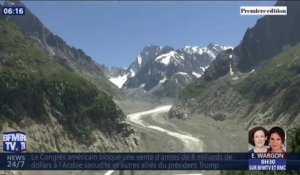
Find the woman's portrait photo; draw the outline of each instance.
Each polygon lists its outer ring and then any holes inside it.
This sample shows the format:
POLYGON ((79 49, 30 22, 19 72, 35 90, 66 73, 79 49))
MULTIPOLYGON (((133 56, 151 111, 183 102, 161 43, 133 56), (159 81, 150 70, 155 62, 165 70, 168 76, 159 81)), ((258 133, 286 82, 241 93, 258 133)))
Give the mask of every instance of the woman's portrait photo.
POLYGON ((267 152, 267 147, 265 146, 269 145, 267 143, 268 130, 263 127, 260 126, 252 128, 248 133, 249 135, 248 138, 249 142, 249 147, 248 149, 250 153, 263 153, 267 152))
POLYGON ((286 139, 285 136, 286 136, 285 132, 282 128, 278 127, 274 127, 270 129, 268 133, 268 139, 269 147, 268 152, 277 153, 286 153, 285 143, 286 139))

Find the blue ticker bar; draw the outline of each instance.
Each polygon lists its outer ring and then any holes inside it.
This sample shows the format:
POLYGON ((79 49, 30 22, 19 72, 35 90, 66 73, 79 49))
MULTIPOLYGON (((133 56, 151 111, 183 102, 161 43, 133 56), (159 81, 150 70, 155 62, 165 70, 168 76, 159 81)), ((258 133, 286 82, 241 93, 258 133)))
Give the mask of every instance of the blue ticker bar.
MULTIPOLYGON (((0 153, 0 170, 113 170, 188 170, 248 170, 249 153, 0 153)), ((289 154, 285 160, 286 162, 287 170, 300 170, 300 154, 289 154), (289 156, 294 159, 289 160, 289 156)))

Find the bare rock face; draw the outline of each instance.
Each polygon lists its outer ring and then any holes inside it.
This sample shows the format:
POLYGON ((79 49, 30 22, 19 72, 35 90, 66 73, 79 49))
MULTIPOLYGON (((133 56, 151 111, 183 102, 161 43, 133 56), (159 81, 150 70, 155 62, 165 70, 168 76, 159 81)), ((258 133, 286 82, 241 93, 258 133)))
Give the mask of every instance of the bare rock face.
POLYGON ((268 100, 254 101, 250 99, 244 97, 237 91, 237 87, 234 83, 242 82, 244 78, 240 77, 240 80, 233 80, 231 76, 228 75, 218 80, 211 86, 210 85, 210 90, 206 93, 194 98, 184 99, 177 100, 169 112, 169 118, 186 120, 190 115, 204 116, 202 115, 210 117, 216 121, 221 121, 230 120, 235 121, 241 125, 245 128, 262 125, 266 126, 271 125, 269 126, 275 125, 284 126, 288 128, 292 128, 298 126, 300 123, 299 115, 293 116, 287 112, 278 113, 278 108, 282 102, 284 95, 285 91, 279 91, 279 93, 272 97, 268 98, 268 100))
MULTIPOLYGON (((103 72, 103 66, 99 65, 89 56, 81 49, 69 46, 61 37, 56 35, 49 30, 42 22, 38 17, 33 14, 30 10, 26 8, 26 13, 23 17, 17 16, 10 18, 20 29, 23 32, 35 43, 41 47, 46 52, 50 55, 55 62, 59 64, 67 70, 77 73, 88 80, 92 83, 98 88, 112 95, 117 97, 121 97, 122 95, 121 91, 108 80, 105 76, 103 72)), ((16 1, 13 6, 26 6, 20 1, 16 1)), ((9 2, 5 2, 5 6, 10 6, 9 2)))
POLYGON ((190 111, 188 107, 187 109, 188 104, 187 106, 188 101, 177 101, 172 107, 170 110, 169 115, 169 117, 170 119, 175 118, 182 119, 186 119, 190 113, 190 111))
POLYGON ((174 105, 169 113, 169 118, 178 118, 182 119, 191 114, 196 114, 208 116, 218 121, 231 120, 235 120, 246 128, 258 125, 276 125, 291 127, 299 125, 299 93, 298 72, 299 63, 298 61, 300 36, 298 31, 300 27, 299 18, 300 17, 299 2, 293 1, 279 1, 275 4, 285 6, 289 9, 289 14, 285 16, 265 16, 258 20, 256 24, 253 28, 247 30, 240 44, 232 50, 228 50, 219 54, 204 73, 203 76, 190 84, 180 93, 180 98, 174 105))
MULTIPOLYGON (((118 106, 113 102, 113 98, 95 85, 85 78, 73 72, 67 70, 52 59, 52 57, 44 50, 43 46, 37 45, 31 40, 8 18, 2 17, 0 21, 2 28, 0 33, 1 37, 11 38, 7 44, 1 48, 0 53, 1 57, 0 62, 0 97, 0 130, 5 132, 19 130, 27 133, 28 137, 27 151, 34 151, 44 152, 52 151, 56 152, 69 151, 129 151, 135 149, 138 140, 135 136, 135 132, 130 124, 126 123, 126 116, 118 106)), ((80 51, 79 58, 84 54, 80 51)), ((0 41, 2 44, 5 39, 0 41)))

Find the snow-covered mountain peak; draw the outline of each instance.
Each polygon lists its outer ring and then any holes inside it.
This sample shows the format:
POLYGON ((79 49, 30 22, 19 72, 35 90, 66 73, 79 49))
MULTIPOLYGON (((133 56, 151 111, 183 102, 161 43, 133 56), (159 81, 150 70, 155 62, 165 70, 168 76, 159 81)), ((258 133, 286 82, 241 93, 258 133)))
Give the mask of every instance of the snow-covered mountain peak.
POLYGON ((202 54, 207 52, 208 51, 207 47, 192 46, 185 46, 183 49, 186 53, 191 54, 198 54, 202 55, 202 54))
POLYGON ((218 53, 223 50, 231 49, 234 48, 230 46, 226 46, 214 44, 210 43, 207 47, 191 46, 186 46, 181 50, 189 54, 197 54, 201 55, 206 54, 210 56, 211 58, 215 59, 218 53))
POLYGON ((157 62, 159 62, 166 65, 170 65, 168 64, 173 60, 178 61, 176 62, 180 61, 178 59, 184 60, 183 56, 179 55, 177 52, 173 51, 170 52, 165 54, 163 54, 159 56, 154 60, 157 62))
POLYGON ((211 44, 205 47, 193 46, 186 46, 180 49, 175 49, 169 46, 147 45, 142 50, 137 56, 135 60, 128 68, 123 74, 118 74, 113 76, 109 76, 110 80, 119 87, 125 90, 133 90, 137 89, 137 92, 142 89, 143 91, 154 95, 174 97, 178 95, 179 91, 192 81, 197 78, 201 77, 210 64, 222 50, 228 46, 224 46, 211 44))
POLYGON ((234 47, 232 46, 227 46, 215 44, 214 47, 216 48, 220 48, 222 50, 234 49, 234 47))
POLYGON ((167 46, 149 45, 146 45, 138 55, 136 58, 135 62, 134 62, 130 65, 129 69, 131 69, 136 73, 137 73, 146 65, 153 60, 158 56, 169 52, 175 50, 171 47, 167 46))
POLYGON ((145 55, 146 53, 150 54, 148 53, 158 53, 164 50, 174 50, 172 47, 168 46, 152 45, 146 45, 142 50, 140 53, 141 55, 145 55))
POLYGON ((232 49, 235 47, 222 45, 216 44, 211 44, 213 43, 210 44, 206 47, 214 53, 217 53, 223 50, 232 49))

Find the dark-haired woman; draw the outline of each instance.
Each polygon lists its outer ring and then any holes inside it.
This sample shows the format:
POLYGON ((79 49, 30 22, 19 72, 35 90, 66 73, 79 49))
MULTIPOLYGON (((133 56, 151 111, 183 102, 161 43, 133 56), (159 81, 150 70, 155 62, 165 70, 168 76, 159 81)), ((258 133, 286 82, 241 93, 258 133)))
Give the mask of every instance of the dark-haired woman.
POLYGON ((259 127, 261 126, 253 128, 249 132, 249 143, 255 147, 248 152, 253 153, 263 153, 267 152, 267 148, 265 147, 267 138, 268 132, 264 127, 259 127))
POLYGON ((278 127, 274 127, 270 129, 269 134, 269 139, 268 139, 270 147, 268 150, 268 152, 279 153, 286 153, 286 152, 283 148, 285 141, 285 132, 282 128, 278 127))

